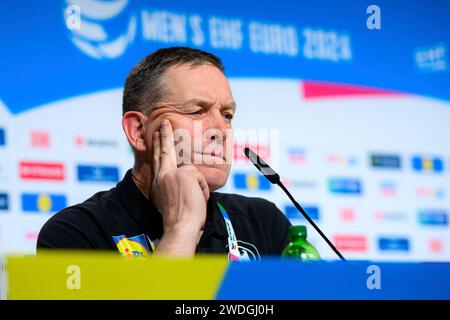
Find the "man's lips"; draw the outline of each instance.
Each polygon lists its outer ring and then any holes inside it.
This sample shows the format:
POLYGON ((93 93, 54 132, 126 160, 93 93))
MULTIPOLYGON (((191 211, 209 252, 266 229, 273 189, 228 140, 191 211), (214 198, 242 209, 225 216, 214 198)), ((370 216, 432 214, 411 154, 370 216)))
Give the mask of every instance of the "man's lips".
POLYGON ((210 153, 198 152, 194 152, 193 154, 198 156, 212 158, 212 159, 216 159, 222 162, 226 162, 226 158, 220 153, 210 153))

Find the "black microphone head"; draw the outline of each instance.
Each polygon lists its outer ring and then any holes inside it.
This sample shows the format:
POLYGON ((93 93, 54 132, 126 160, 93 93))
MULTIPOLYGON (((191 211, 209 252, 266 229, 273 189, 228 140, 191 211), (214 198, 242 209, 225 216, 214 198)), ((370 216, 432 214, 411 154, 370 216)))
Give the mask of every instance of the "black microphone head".
POLYGON ((277 184, 280 180, 280 178, 278 174, 261 158, 253 151, 250 148, 246 147, 244 149, 244 153, 248 158, 263 175, 273 184, 277 184))

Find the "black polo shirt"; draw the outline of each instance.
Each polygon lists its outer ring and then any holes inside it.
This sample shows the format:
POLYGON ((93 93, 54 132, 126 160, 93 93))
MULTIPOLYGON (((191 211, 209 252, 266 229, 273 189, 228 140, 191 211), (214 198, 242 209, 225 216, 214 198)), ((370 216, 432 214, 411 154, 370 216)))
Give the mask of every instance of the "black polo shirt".
MULTIPOLYGON (((113 237, 122 235, 128 238, 143 235, 152 240, 162 238, 162 217, 151 201, 146 198, 134 182, 129 169, 122 181, 108 191, 99 192, 84 202, 64 209, 50 218, 40 231, 37 243, 37 248, 85 249, 102 249, 119 250, 113 237)), ((216 203, 221 203, 228 213, 234 229, 240 250, 246 251, 249 257, 258 259, 262 255, 279 255, 288 243, 288 231, 289 221, 279 209, 272 203, 264 199, 245 197, 240 195, 212 192, 207 205, 207 215, 205 228, 197 247, 197 253, 228 253, 228 235, 224 219, 216 203)))

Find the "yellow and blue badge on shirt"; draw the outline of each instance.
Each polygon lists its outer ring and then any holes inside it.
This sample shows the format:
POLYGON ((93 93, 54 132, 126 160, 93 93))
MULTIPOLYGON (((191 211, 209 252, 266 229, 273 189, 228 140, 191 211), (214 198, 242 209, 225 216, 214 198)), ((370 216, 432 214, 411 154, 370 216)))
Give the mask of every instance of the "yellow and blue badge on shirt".
POLYGON ((113 236, 113 239, 118 249, 122 256, 127 257, 148 257, 155 249, 153 242, 144 234, 143 234, 128 238, 124 235, 117 236, 113 236))

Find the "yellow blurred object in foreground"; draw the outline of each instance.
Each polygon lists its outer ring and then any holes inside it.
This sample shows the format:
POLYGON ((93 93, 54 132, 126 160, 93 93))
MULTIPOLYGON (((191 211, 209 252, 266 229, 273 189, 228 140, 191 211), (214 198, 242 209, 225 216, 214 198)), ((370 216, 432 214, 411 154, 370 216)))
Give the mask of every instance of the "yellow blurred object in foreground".
POLYGON ((213 299, 220 285, 228 264, 227 258, 223 256, 197 256, 193 259, 170 258, 153 256, 148 258, 125 258, 113 253, 99 252, 84 252, 72 251, 60 252, 53 251, 41 253, 37 256, 6 256, 7 285, 7 299, 14 299, 213 299))

